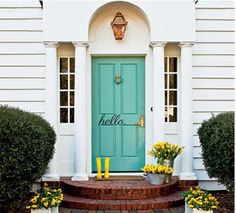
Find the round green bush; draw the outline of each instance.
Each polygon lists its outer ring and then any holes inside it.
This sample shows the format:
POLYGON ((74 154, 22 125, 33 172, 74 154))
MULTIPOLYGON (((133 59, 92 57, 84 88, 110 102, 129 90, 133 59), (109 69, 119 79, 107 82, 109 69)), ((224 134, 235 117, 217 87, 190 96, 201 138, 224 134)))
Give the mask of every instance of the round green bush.
POLYGON ((208 121, 204 121, 198 131, 199 136, 202 149, 203 162, 208 173, 209 177, 214 178, 213 177, 217 179, 219 183, 224 184, 229 191, 234 191, 234 112, 225 112, 227 113, 222 113, 209 119, 208 121))
POLYGON ((53 156, 56 137, 55 132, 48 122, 38 115, 23 111, 18 109, 0 105, 0 145, 1 149, 0 156, 0 165, 1 179, 0 190, 1 208, 5 211, 11 209, 15 211, 27 197, 34 182, 40 178, 44 173, 50 160, 53 156))

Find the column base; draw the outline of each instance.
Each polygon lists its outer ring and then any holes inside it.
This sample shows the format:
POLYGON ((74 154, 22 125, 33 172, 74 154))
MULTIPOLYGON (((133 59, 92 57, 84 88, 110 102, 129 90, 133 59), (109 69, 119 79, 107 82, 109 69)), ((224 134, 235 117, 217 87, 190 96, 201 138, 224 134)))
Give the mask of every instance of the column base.
POLYGON ((42 181, 59 181, 60 179, 59 175, 57 174, 46 174, 42 176, 42 181))
POLYGON ((195 174, 196 173, 191 172, 193 173, 180 173, 180 177, 179 175, 180 179, 181 180, 197 180, 197 178, 195 174))
POLYGON ((89 179, 88 175, 84 173, 85 174, 76 174, 70 179, 73 181, 88 181, 89 179))

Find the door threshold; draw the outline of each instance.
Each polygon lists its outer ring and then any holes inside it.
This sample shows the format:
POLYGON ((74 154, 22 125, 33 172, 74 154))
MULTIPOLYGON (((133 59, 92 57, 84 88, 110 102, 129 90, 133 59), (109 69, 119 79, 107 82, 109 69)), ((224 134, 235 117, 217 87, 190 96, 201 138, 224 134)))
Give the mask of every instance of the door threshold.
MULTIPOLYGON (((143 176, 144 173, 140 172, 130 172, 124 173, 126 172, 122 173, 116 173, 110 172, 110 176, 143 176)), ((91 173, 93 174, 89 174, 89 177, 94 177, 98 174, 95 173, 91 173)))

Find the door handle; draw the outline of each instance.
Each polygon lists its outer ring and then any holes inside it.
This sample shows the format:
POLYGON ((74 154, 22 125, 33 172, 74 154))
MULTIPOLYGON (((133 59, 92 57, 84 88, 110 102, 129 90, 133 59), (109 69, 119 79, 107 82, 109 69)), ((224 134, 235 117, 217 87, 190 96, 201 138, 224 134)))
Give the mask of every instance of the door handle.
POLYGON ((137 124, 139 124, 137 125, 143 128, 145 124, 145 120, 144 115, 141 115, 140 119, 137 124))

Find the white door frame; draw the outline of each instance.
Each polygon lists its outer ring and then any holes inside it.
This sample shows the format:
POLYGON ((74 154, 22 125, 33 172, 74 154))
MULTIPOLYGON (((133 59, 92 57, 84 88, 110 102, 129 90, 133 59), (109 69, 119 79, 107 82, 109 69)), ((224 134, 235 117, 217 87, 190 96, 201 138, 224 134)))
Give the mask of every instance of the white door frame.
MULTIPOLYGON (((151 156, 147 155, 147 150, 149 150, 152 145, 152 114, 151 110, 152 104, 152 85, 151 81, 152 77, 152 53, 151 48, 148 48, 148 52, 142 53, 122 54, 110 54, 103 53, 95 54, 91 53, 88 47, 87 54, 87 71, 86 69, 87 77, 87 112, 87 152, 86 150, 87 156, 87 173, 89 176, 93 176, 96 174, 92 174, 92 161, 91 163, 92 157, 92 112, 91 114, 92 108, 92 56, 102 56, 104 57, 113 56, 117 57, 122 56, 132 57, 139 56, 143 56, 145 59, 145 164, 153 162, 151 156)), ((134 175, 141 174, 141 170, 140 173, 135 172, 133 173, 116 173, 116 175, 134 175)))

